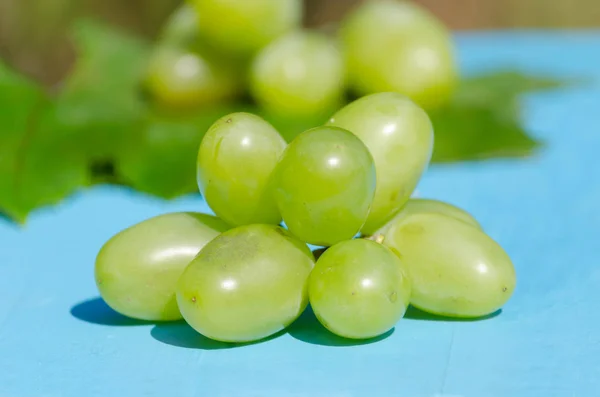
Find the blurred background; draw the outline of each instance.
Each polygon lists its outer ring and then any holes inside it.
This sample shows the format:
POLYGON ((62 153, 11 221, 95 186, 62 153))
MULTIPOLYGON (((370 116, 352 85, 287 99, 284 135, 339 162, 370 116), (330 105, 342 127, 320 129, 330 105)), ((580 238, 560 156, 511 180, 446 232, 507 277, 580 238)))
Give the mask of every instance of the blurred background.
MULTIPOLYGON (((80 16, 93 16, 143 36, 153 37, 168 16, 182 1, 174 0, 0 0, 0 57, 13 67, 51 87, 67 73, 74 59, 73 48, 67 37, 69 22, 80 16)), ((451 28, 457 30, 523 28, 585 28, 600 27, 600 0, 416 0, 435 14, 451 28)), ((352 7, 362 0, 306 0, 306 25, 311 26, 322 26, 337 20, 352 7)))

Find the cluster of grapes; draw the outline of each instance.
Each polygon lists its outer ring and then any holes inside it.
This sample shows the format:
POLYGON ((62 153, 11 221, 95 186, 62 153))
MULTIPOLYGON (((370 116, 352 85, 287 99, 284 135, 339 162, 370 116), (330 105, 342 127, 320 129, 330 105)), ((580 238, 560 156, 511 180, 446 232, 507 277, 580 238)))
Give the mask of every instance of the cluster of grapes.
POLYGON ((301 133, 288 144, 276 129, 262 117, 247 113, 234 113, 217 120, 206 133, 199 148, 197 167, 198 187, 216 216, 197 213, 170 213, 144 221, 117 234, 104 245, 96 259, 96 282, 103 298, 113 309, 129 317, 154 321, 185 320, 201 334, 220 341, 245 342, 262 339, 290 325, 310 304, 320 322, 333 333, 349 338, 371 338, 389 331, 404 314, 409 303, 423 310, 444 316, 477 317, 495 312, 509 299, 516 283, 511 260, 468 213, 446 203, 410 197, 430 160, 433 146, 433 129, 426 111, 444 102, 451 94, 456 74, 448 31, 433 17, 413 4, 391 0, 367 1, 343 21, 339 33, 341 52, 335 40, 323 34, 298 29, 302 18, 301 0, 191 0, 169 20, 151 62, 145 86, 157 102, 177 108, 211 105, 243 95, 246 86, 254 99, 269 114, 307 118, 317 114, 331 115, 339 106, 347 86, 362 97, 337 111, 325 125, 301 133), (326 247, 316 261, 308 245, 326 247))
POLYGON ((287 119, 323 120, 342 104, 347 88, 357 96, 381 92, 396 92, 404 94, 426 109, 435 108, 448 100, 457 79, 452 43, 448 31, 434 16, 414 4, 395 0, 368 0, 344 18, 336 35, 328 35, 320 31, 302 29, 303 7, 302 0, 189 0, 169 20, 163 30, 151 60, 145 82, 146 89, 155 102, 168 108, 182 109, 199 108, 250 97, 259 105, 260 112, 272 120, 287 119))
POLYGON ((289 326, 310 304, 319 321, 334 334, 353 339, 372 338, 391 330, 404 314, 409 304, 431 313, 457 317, 480 317, 497 311, 509 299, 515 286, 515 270, 505 251, 487 235, 469 214, 444 202, 409 198, 430 161, 433 144, 433 128, 425 110, 399 93, 377 93, 360 98, 335 113, 326 125, 302 132, 288 145, 273 126, 260 117, 249 113, 234 113, 217 120, 205 134, 199 149, 197 167, 198 185, 205 199, 217 216, 193 213, 172 213, 153 218, 116 234, 101 250, 96 261, 96 281, 103 298, 112 308, 128 316, 148 320, 174 320, 183 317, 199 333, 216 340, 231 342, 258 341, 289 326), (308 245, 328 247, 316 260, 308 245))

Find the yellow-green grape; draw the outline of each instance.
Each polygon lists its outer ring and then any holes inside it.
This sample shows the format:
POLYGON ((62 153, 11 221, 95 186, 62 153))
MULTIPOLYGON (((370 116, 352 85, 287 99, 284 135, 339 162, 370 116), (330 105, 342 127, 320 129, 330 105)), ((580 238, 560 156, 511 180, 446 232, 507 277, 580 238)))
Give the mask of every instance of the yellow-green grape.
POLYGON ((317 127, 300 134, 290 143, 276 169, 274 175, 275 197, 282 217, 290 231, 300 239, 314 245, 329 246, 341 241, 351 238, 357 234, 367 218, 373 199, 375 188, 375 169, 372 158, 364 144, 353 134, 343 129, 335 127, 317 127))
POLYGON ((343 68, 343 61, 336 47, 328 37, 314 32, 296 32, 278 39, 262 50, 254 60, 251 71, 251 84, 252 94, 259 104, 269 112, 275 114, 293 116, 312 116, 316 114, 326 114, 337 107, 341 101, 344 75, 343 68))
POLYGON ((211 208, 216 214, 230 224, 237 225, 256 223, 278 223, 282 220, 273 195, 272 174, 286 146, 286 142, 270 124, 258 116, 246 113, 233 113, 218 120, 209 128, 200 145, 197 164, 197 180, 200 191, 211 208))
POLYGON ((384 235, 383 243, 399 255, 412 283, 412 291, 411 304, 418 308, 435 314, 456 317, 479 317, 493 313, 502 307, 512 295, 516 282, 516 275, 511 260, 502 248, 492 239, 479 229, 460 220, 445 215, 433 213, 425 213, 413 215, 392 226, 384 235))
POLYGON ((329 121, 329 125, 337 126, 349 130, 361 139, 368 148, 374 160, 377 174, 377 187, 374 202, 367 221, 362 230, 363 234, 368 235, 373 233, 393 217, 409 199, 423 173, 427 168, 431 157, 434 139, 431 121, 425 111, 405 96, 395 93, 379 93, 360 98, 338 111, 329 121))
POLYGON ((209 338, 227 342, 247 342, 262 339, 283 329, 293 322, 304 310, 308 302, 307 289, 309 275, 314 265, 314 259, 308 247, 282 228, 274 225, 247 225, 223 233, 206 246, 184 271, 177 285, 177 301, 184 318, 196 331, 209 338))
POLYGON ((430 199, 409 199, 408 201, 396 216, 374 234, 385 234, 390 227, 415 214, 428 213, 436 213, 448 216, 464 222, 481 230, 481 226, 473 216, 464 210, 448 203, 442 201, 430 199))
POLYGON ((156 49, 149 64, 145 85, 153 101, 163 106, 178 109, 195 107, 203 105, 210 105, 228 100, 236 96, 240 91, 238 74, 231 65, 206 51, 202 53, 195 52, 185 49, 175 47, 161 46, 156 49))
POLYGON ((245 56, 250 55, 278 37, 296 29, 300 26, 303 14, 303 5, 301 0, 190 0, 191 4, 195 7, 200 21, 200 31, 202 36, 214 46, 228 52, 245 56))
POLYGON ((188 46, 196 44, 199 39, 199 23, 197 15, 193 7, 189 3, 184 3, 175 10, 168 19, 161 31, 159 37, 160 42, 164 44, 168 43, 177 46, 188 46))
POLYGON ((184 269, 206 244, 221 233, 230 228, 226 223, 211 215, 196 213, 170 213, 151 218, 126 229, 117 234, 105 243, 97 257, 95 265, 95 275, 96 283, 102 297, 108 305, 116 311, 126 316, 142 320, 161 321, 176 320, 181 318, 175 295, 177 282, 184 269))
POLYGON ((455 64, 453 44, 449 33, 442 23, 426 10, 415 4, 409 2, 392 0, 366 1, 355 10, 342 24, 341 32, 350 84, 361 95, 392 90, 406 95, 427 109, 435 108, 447 102, 453 92, 457 79, 457 68, 455 64))
POLYGON ((309 283, 309 296, 311 305, 319 321, 333 333, 347 338, 364 339, 378 336, 390 330, 403 316, 409 303, 411 288, 409 280, 403 273, 401 260, 385 247, 371 240, 357 239, 341 242, 328 249, 319 259, 311 275, 309 283))

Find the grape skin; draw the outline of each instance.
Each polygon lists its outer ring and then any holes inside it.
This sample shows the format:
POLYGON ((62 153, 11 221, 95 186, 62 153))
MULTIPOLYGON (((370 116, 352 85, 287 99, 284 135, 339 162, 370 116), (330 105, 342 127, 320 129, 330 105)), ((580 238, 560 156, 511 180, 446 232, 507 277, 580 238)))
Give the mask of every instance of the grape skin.
POLYGON ((186 109, 225 101, 234 98, 240 92, 239 83, 236 71, 224 61, 209 52, 197 52, 172 46, 165 45, 157 47, 149 63, 145 85, 153 101, 164 107, 176 109, 186 109))
POLYGON ((96 283, 102 297, 109 306, 119 313, 136 319, 158 321, 176 320, 182 318, 175 300, 175 292, 177 280, 187 265, 207 243, 224 231, 230 228, 225 222, 211 215, 187 212, 166 214, 151 218, 121 231, 106 242, 98 254, 95 265, 95 275, 96 283))
POLYGON ((208 244, 190 264, 180 278, 177 288, 177 301, 185 319, 196 331, 209 338, 226 342, 248 342, 262 339, 283 329, 293 322, 304 310, 308 303, 307 288, 309 275, 314 265, 314 258, 307 246, 280 227, 272 225, 247 225, 225 232, 208 244))
POLYGON ((262 50, 254 60, 251 70, 251 92, 258 103, 270 113, 289 116, 314 116, 314 114, 327 114, 341 102, 344 81, 343 62, 340 54, 335 46, 328 37, 314 32, 296 32, 278 39, 262 50))
POLYGON ((426 10, 415 4, 403 1, 389 0, 369 1, 360 6, 343 21, 340 31, 340 36, 344 46, 349 83, 359 95, 390 91, 404 94, 428 110, 440 107, 449 101, 457 81, 457 69, 454 57, 454 50, 450 35, 445 26, 426 10))
POLYGON ((448 216, 464 222, 481 230, 481 226, 477 220, 470 214, 464 210, 448 203, 442 201, 431 199, 409 199, 408 201, 397 215, 390 221, 375 233, 373 235, 385 234, 390 227, 401 222, 414 214, 425 213, 436 213, 448 216))
POLYGON ((361 98, 346 106, 333 115, 328 124, 349 130, 364 142, 373 157, 377 174, 377 185, 374 202, 367 220, 362 230, 362 234, 371 235, 392 218, 407 202, 428 165, 431 158, 434 137, 432 124, 426 112, 412 101, 401 94, 393 93, 378 93, 361 98))
POLYGON ((360 339, 373 338, 390 330, 403 316, 409 303, 411 288, 409 280, 404 274, 401 261, 387 248, 371 240, 358 239, 341 242, 328 249, 319 259, 311 275, 309 283, 309 294, 311 306, 320 322, 333 333, 347 338, 360 339))
POLYGON ((233 113, 218 120, 209 128, 200 145, 197 166, 197 179, 199 188, 210 207, 220 218, 233 225, 241 225, 255 223, 278 223, 282 220, 273 195, 271 176, 286 146, 285 141, 271 125, 260 117, 247 113, 233 113))
POLYGON ((364 144, 350 132, 336 127, 317 127, 301 134, 290 143, 276 169, 274 176, 275 198, 282 217, 290 231, 303 241, 315 245, 329 246, 341 241, 350 239, 357 234, 367 218, 373 199, 375 188, 375 170, 372 158, 364 144))
POLYGON ((512 294, 516 284, 515 270, 509 257, 498 244, 478 228, 457 219, 436 213, 424 213, 413 215, 391 226, 384 236, 383 243, 399 256, 407 270, 413 286, 411 304, 422 310, 440 315, 465 318, 485 316, 498 310, 506 303, 512 294))
POLYGON ((191 0, 191 4, 195 7, 200 23, 200 32, 203 38, 216 48, 220 48, 224 51, 242 56, 250 56, 276 38, 300 27, 303 15, 303 5, 301 0, 191 0))

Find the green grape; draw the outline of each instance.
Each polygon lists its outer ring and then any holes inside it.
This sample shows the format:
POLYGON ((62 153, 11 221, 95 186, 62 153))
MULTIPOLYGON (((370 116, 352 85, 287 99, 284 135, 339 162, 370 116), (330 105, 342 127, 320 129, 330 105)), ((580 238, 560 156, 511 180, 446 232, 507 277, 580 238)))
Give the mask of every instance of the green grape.
POLYGON ((314 265, 314 259, 307 246, 280 227, 272 225, 245 225, 224 233, 208 244, 184 271, 177 285, 177 301, 184 318, 196 331, 212 339, 228 342, 247 342, 262 339, 287 327, 304 311, 308 301, 307 292, 308 278, 314 265))
POLYGON ((453 92, 457 79, 457 68, 455 64, 453 47, 450 34, 440 21, 424 9, 409 2, 390 0, 369 1, 357 8, 342 24, 341 37, 344 44, 346 63, 351 86, 361 95, 385 91, 399 92, 406 95, 427 109, 436 108, 447 102, 453 92))
POLYGON ((301 0, 190 0, 199 15, 201 35, 213 45, 231 53, 246 56, 252 54, 278 37, 299 27, 302 19, 303 5, 301 0))
POLYGON ((393 93, 379 93, 360 98, 338 111, 328 123, 349 130, 361 139, 368 148, 373 157, 377 173, 377 187, 374 202, 367 221, 362 230, 363 234, 372 234, 394 216, 406 203, 428 165, 431 157, 433 145, 433 127, 427 114, 418 106, 401 94, 393 93))
POLYGON ((341 56, 330 39, 323 35, 310 32, 297 32, 278 39, 262 50, 254 60, 251 71, 251 91, 258 103, 270 113, 296 116, 300 115, 311 116, 317 113, 326 114, 339 105, 342 96, 343 86, 343 62, 341 56))
POLYGON ((390 227, 402 221, 415 214, 428 213, 436 213, 448 216, 464 222, 481 230, 481 227, 477 220, 469 213, 453 205, 438 200, 428 199, 410 199, 396 216, 374 234, 385 234, 390 227))
POLYGON ((372 158, 364 144, 350 132, 337 127, 318 127, 301 133, 290 143, 276 169, 274 175, 275 197, 283 219, 291 232, 302 240, 315 245, 328 246, 355 236, 365 222, 373 199, 375 188, 375 169, 372 158))
POLYGON ((233 113, 220 119, 211 126, 202 140, 198 153, 197 174, 198 185, 208 204, 218 216, 234 226, 254 223, 278 223, 282 220, 273 195, 272 174, 286 146, 285 141, 271 125, 260 117, 246 113, 233 113))
POLYGON ((160 34, 159 41, 164 44, 168 43, 177 46, 187 46, 195 44, 199 39, 199 28, 198 17, 194 9, 190 4, 185 3, 177 8, 168 19, 166 23, 163 27, 160 34))
POLYGON ((107 304, 117 312, 130 317, 144 320, 159 321, 177 320, 181 318, 175 295, 177 282, 184 269, 205 245, 219 234, 229 229, 228 225, 214 216, 197 213, 170 213, 151 218, 119 232, 104 244, 97 257, 95 265, 95 279, 101 295, 107 304))
POLYGON ((145 85, 152 99, 163 106, 177 109, 194 107, 222 102, 235 97, 239 92, 239 80, 235 68, 223 60, 205 50, 202 54, 174 47, 162 46, 157 48, 150 61, 146 78, 145 85))
POLYGON ((433 213, 413 214, 393 226, 386 232, 382 242, 400 256, 412 283, 412 291, 411 304, 425 311, 441 315, 456 317, 479 317, 495 312, 505 304, 512 294, 516 283, 515 271, 509 257, 498 244, 478 228, 449 216, 433 213))
POLYGON ((376 337, 390 330, 403 316, 409 303, 411 288, 409 280, 404 274, 401 261, 387 248, 371 240, 357 239, 342 242, 331 247, 320 257, 311 275, 309 283, 309 296, 311 305, 319 321, 333 333, 347 338, 362 339, 376 337))

